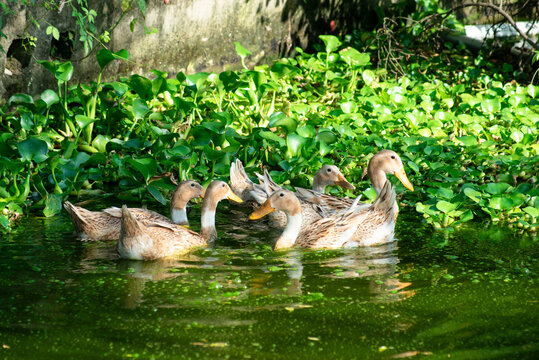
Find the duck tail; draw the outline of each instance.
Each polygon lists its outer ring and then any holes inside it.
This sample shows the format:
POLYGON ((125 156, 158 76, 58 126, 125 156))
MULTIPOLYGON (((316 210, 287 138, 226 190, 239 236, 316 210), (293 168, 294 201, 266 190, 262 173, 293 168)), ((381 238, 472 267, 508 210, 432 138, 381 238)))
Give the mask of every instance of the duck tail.
POLYGON ((85 218, 91 215, 93 212, 78 206, 73 205, 69 201, 65 201, 63 205, 65 210, 69 213, 72 222, 77 232, 84 232, 85 226, 89 225, 85 219, 85 218))
POLYGON ((264 169, 264 186, 269 197, 274 191, 279 191, 282 187, 275 183, 271 176, 270 175, 267 169, 264 169))
POLYGON ((123 205, 122 208, 121 226, 120 241, 126 237, 132 237, 143 233, 141 225, 134 215, 129 211, 126 205, 123 205))
POLYGON ((398 208, 396 200, 396 195, 395 190, 390 181, 387 180, 385 183, 373 205, 373 210, 383 212, 388 219, 393 218, 398 211, 398 208))
MULTIPOLYGON (((243 194, 247 194, 254 189, 254 185, 247 175, 242 163, 239 159, 235 159, 237 160, 231 164, 230 169, 230 185, 233 192, 243 198, 243 194)), ((247 198, 242 200, 248 200, 247 198)))

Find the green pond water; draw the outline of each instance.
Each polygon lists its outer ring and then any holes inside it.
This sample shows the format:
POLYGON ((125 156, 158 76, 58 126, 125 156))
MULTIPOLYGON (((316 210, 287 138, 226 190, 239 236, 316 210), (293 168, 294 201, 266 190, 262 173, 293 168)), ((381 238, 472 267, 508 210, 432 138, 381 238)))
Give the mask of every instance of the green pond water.
MULTIPOLYGON (((28 217, 21 219, 12 234, 0 236, 0 358, 9 359, 198 359, 363 359, 367 358, 539 359, 538 245, 536 236, 517 234, 505 228, 475 224, 453 232, 435 232, 421 223, 416 214, 401 213, 397 226, 397 242, 387 246, 331 251, 309 251, 296 249, 284 252, 273 252, 270 245, 280 232, 268 229, 263 221, 251 222, 247 220, 248 209, 234 208, 220 203, 217 222, 220 238, 216 245, 173 260, 146 262, 117 260, 112 243, 82 243, 73 235, 73 228, 65 212, 53 218, 28 217)), ((199 206, 190 212, 190 219, 199 219, 199 206)), ((196 230, 200 221, 192 220, 196 230)))

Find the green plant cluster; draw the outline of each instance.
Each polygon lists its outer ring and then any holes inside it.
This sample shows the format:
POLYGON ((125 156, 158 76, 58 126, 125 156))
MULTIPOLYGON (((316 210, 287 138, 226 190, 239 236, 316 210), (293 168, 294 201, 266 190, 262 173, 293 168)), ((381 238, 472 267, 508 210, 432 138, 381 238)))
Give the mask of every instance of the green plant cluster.
MULTIPOLYGON (((494 71, 488 62, 481 59, 462 63, 459 70, 445 65, 442 57, 406 65, 407 75, 396 80, 384 79, 385 71, 371 66, 371 55, 357 50, 360 44, 343 45, 336 36, 321 36, 324 45, 311 55, 297 48, 298 56, 248 70, 244 60, 251 54, 237 42, 236 49, 244 65, 243 70, 218 73, 179 74, 170 79, 165 72, 154 70, 153 80, 136 74, 113 82, 82 84, 68 84, 74 67, 70 63, 41 62, 58 80, 58 92, 47 90, 36 99, 24 94, 14 95, 1 110, 0 137, 0 206, 3 210, 0 222, 5 229, 10 227, 9 219, 28 207, 41 209, 46 216, 59 213, 62 202, 69 196, 105 191, 114 192, 120 200, 137 200, 149 196, 164 204, 174 185, 160 174, 175 173, 182 179, 191 178, 207 183, 215 177, 227 178, 232 159, 241 158, 249 173, 261 163, 269 167, 277 182, 308 187, 314 173, 323 163, 334 163, 371 200, 376 194, 362 175, 370 157, 384 147, 400 153, 416 191, 412 193, 398 186, 403 207, 413 207, 436 228, 455 226, 476 217, 502 220, 535 231, 539 208, 537 180, 538 157, 539 87, 522 85, 510 80, 510 74, 494 71)), ((115 53, 101 49, 96 56, 102 71, 112 61, 128 61, 126 50, 115 53)))

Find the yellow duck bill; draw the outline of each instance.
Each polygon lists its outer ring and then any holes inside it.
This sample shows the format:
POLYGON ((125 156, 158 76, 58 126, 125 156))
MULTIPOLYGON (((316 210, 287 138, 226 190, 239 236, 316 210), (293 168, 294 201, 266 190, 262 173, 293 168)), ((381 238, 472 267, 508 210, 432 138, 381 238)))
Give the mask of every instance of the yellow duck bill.
POLYGON ((400 168, 402 169, 397 170, 394 174, 401 182, 405 187, 411 191, 415 191, 414 190, 413 186, 407 177, 404 168, 400 168))

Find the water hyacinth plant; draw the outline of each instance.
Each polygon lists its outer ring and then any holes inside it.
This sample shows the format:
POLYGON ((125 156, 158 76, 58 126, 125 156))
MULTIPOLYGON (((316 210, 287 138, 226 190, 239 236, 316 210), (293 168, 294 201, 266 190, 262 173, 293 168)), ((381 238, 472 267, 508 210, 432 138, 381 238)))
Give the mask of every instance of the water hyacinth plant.
MULTIPOLYGON (((153 79, 135 75, 112 82, 102 82, 100 77, 93 84, 70 84, 71 63, 41 63, 56 75, 59 91, 47 90, 35 99, 25 94, 13 95, 1 109, 0 137, 2 181, 0 185, 0 228, 9 229, 13 218, 29 209, 38 209, 48 216, 58 213, 68 196, 115 192, 121 200, 154 199, 164 204, 174 185, 164 174, 177 174, 180 179, 193 178, 208 183, 215 177, 227 178, 231 161, 239 157, 250 172, 261 163, 269 167, 275 180, 283 184, 308 187, 313 175, 322 164, 333 163, 371 200, 377 195, 362 175, 370 157, 382 148, 391 148, 400 154, 417 191, 401 197, 401 206, 413 208, 436 228, 452 227, 475 218, 503 221, 535 232, 539 208, 537 180, 538 156, 539 86, 518 84, 507 73, 492 71, 492 64, 483 60, 446 65, 441 58, 407 65, 407 75, 396 79, 387 79, 385 70, 373 67, 369 53, 359 51, 362 44, 328 35, 322 36, 319 51, 309 54, 298 48, 296 56, 249 69, 244 63, 250 52, 237 43, 236 48, 244 66, 241 70, 216 73, 179 74, 171 79, 166 72, 155 70, 153 79)), ((111 61, 129 59, 125 50, 115 53, 102 49, 96 56, 102 72, 111 61)), ((352 196, 357 194, 334 189, 336 194, 352 196)), ((405 192, 398 183, 397 192, 405 192)))

